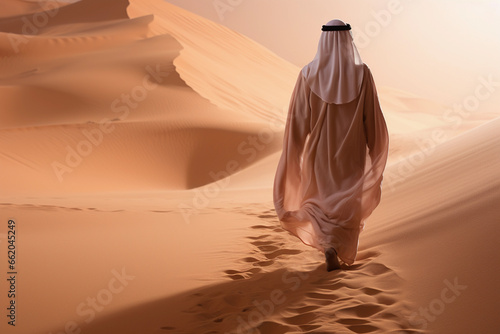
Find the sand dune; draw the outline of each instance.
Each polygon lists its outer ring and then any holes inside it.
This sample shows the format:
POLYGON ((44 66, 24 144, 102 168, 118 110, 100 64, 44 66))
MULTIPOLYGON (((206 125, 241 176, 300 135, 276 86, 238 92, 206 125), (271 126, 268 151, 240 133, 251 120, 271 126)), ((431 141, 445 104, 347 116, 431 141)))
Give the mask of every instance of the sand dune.
MULTIPOLYGON (((408 283, 407 294, 420 306, 414 310, 414 323, 420 326, 427 325, 437 333, 494 333, 499 329, 493 317, 500 295, 497 290, 490 289, 498 281, 499 271, 495 264, 500 258, 495 249, 499 232, 498 222, 500 195, 500 183, 497 176, 500 165, 500 146, 498 142, 498 131, 500 127, 500 119, 496 119, 436 147, 434 151, 426 153, 425 162, 401 183, 384 189, 384 201, 373 217, 362 243, 367 247, 380 247, 384 255, 383 263, 401 268, 400 273, 408 283), (442 290, 447 287, 444 281, 455 282, 467 288, 457 292, 456 300, 449 304, 441 302, 442 290), (426 316, 421 314, 420 309, 432 307, 437 311, 426 316)), ((403 161, 390 167, 389 172, 403 168, 403 161)))
MULTIPOLYGON (((394 271, 378 261, 376 252, 361 252, 358 264, 337 275, 327 275, 324 265, 314 266, 318 261, 317 254, 295 244, 280 228, 276 228, 272 208, 256 216, 259 225, 251 226, 247 238, 252 247, 247 257, 240 259, 234 269, 224 270, 225 275, 232 280, 196 289, 135 308, 131 308, 118 316, 94 323, 90 328, 92 332, 103 333, 109 324, 119 323, 117 330, 127 333, 141 331, 141 325, 135 321, 121 320, 141 318, 153 328, 161 329, 165 333, 251 332, 252 326, 264 333, 290 333, 313 332, 334 333, 348 331, 356 333, 374 332, 383 327, 385 332, 395 332, 418 333, 410 329, 402 313, 406 302, 398 300, 402 281, 394 271), (309 265, 298 268, 298 261, 309 265)), ((253 216, 256 212, 246 212, 253 216)))
POLYGON ((9 0, 0 4, 0 220, 14 219, 19 223, 20 273, 18 327, 13 330, 2 321, 2 333, 60 333, 74 327, 88 333, 247 333, 324 333, 498 333, 494 315, 500 300, 495 284, 498 279, 496 241, 498 220, 500 148, 497 138, 500 122, 494 115, 476 114, 455 126, 442 117, 446 107, 393 88, 379 87, 379 94, 391 137, 390 161, 385 174, 381 204, 367 223, 360 241, 360 253, 355 265, 328 274, 321 255, 281 229, 272 205, 272 183, 281 148, 286 108, 299 69, 242 35, 160 0, 105 1, 89 0, 63 6, 33 37, 22 36, 23 19, 40 10, 38 4, 19 0, 9 0), (119 291, 109 283, 123 269, 128 275, 119 291), (102 302, 93 312, 87 302, 93 296, 102 302), (18 38, 27 38, 25 43, 13 44, 18 38))
MULTIPOLYGON (((76 188, 80 191, 143 189, 174 189, 191 188, 213 182, 211 175, 227 169, 226 162, 236 157, 237 166, 230 169, 243 168, 267 155, 280 149, 281 136, 266 137, 255 144, 259 149, 254 148, 249 138, 270 125, 261 119, 247 115, 239 110, 231 111, 218 108, 200 96, 180 78, 173 63, 182 48, 176 40, 168 35, 145 37, 152 17, 147 16, 131 20, 114 20, 89 25, 75 24, 69 30, 65 24, 58 30, 53 26, 50 33, 32 39, 21 52, 24 58, 32 54, 40 55, 38 63, 13 57, 6 60, 3 84, 0 88, 1 101, 2 146, 9 149, 2 150, 5 170, 23 170, 23 184, 3 173, 3 190, 12 194, 30 189, 45 192, 71 191, 76 188), (207 159, 211 147, 219 147, 218 159, 207 159), (149 174, 150 181, 135 177, 144 173, 149 174), (96 182, 91 184, 81 181, 92 177, 96 182), (123 178, 140 180, 123 183, 123 178)), ((68 13, 74 13, 73 4, 66 8, 68 13)), ((4 50, 10 47, 4 40, 4 50)), ((59 16, 70 15, 60 11, 59 16)), ((120 8, 119 1, 114 7, 120 8)))
MULTIPOLYGON (((0 5, 0 18, 11 18, 28 14, 31 14, 44 11, 46 9, 58 8, 65 5, 71 1, 60 1, 58 2, 54 1, 50 3, 45 3, 34 0, 32 1, 26 0, 28 1, 10 0, 3 0, 0 5)), ((7 20, 1 20, 4 22, 7 20)))
POLYGON ((216 105, 225 109, 242 111, 246 114, 254 114, 268 121, 272 121, 277 117, 287 112, 283 110, 287 106, 290 94, 298 74, 297 68, 255 42, 229 29, 161 0, 150 0, 146 1, 132 1, 127 11, 131 17, 136 17, 155 13, 155 20, 151 27, 153 34, 170 34, 179 41, 183 47, 180 57, 175 60, 175 64, 183 80, 198 93, 216 105))
MULTIPOLYGON (((44 2, 40 1, 24 1, 8 0, 6 7, 10 8, 18 8, 27 7, 31 10, 21 12, 20 14, 3 18, 0 24, 0 31, 29 35, 37 35, 54 26, 69 24, 106 21, 127 18, 125 10, 129 0, 115 0, 103 2, 96 0, 90 0, 80 1, 68 4, 64 1, 48 1, 44 2), (34 15, 43 11, 45 15, 34 15), (13 6, 8 3, 15 3, 13 6)), ((17 9, 16 12, 21 11, 17 9)))

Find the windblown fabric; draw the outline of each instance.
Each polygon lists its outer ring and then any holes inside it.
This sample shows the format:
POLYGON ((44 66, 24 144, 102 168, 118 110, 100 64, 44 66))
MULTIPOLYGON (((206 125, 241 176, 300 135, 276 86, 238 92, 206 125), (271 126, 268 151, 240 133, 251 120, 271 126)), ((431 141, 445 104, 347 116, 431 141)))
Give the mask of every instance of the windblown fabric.
MULTIPOLYGON (((323 31, 318 44, 318 49, 315 57, 302 71, 311 90, 325 102, 338 104, 350 102, 356 98, 359 94, 364 72, 364 65, 359 54, 349 31, 323 31)), ((327 26, 336 26, 340 25, 345 26, 343 22, 339 20, 333 20, 327 23, 327 26)))
MULTIPOLYGON (((361 72, 356 69, 356 57, 345 56, 342 61, 330 60, 335 66, 314 65, 318 58, 321 65, 321 55, 300 72, 290 101, 283 142, 283 151, 276 171, 273 188, 274 205, 282 227, 301 239, 306 244, 312 246, 323 252, 333 246, 342 262, 353 264, 357 253, 359 235, 364 226, 364 221, 379 204, 381 195, 381 184, 387 159, 389 142, 387 128, 380 106, 374 81, 370 69, 364 64, 360 64, 361 72), (322 89, 321 82, 328 82, 331 90, 322 89), (347 70, 350 65, 353 70, 347 70)), ((348 31, 330 31, 322 33, 318 52, 328 52, 341 59, 345 48, 352 48, 352 37, 348 31)))

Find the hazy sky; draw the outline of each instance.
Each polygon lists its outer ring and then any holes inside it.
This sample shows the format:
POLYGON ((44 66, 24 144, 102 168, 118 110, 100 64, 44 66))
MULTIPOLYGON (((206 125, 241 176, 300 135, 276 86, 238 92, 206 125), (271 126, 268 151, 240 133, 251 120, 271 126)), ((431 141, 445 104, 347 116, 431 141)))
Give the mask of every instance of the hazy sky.
MULTIPOLYGON (((364 62, 371 68, 377 83, 411 92, 447 104, 459 103, 475 92, 481 77, 493 76, 494 80, 500 82, 500 0, 375 0, 365 1, 307 0, 167 0, 172 3, 224 25, 253 39, 300 67, 308 63, 315 55, 322 24, 337 17, 352 25, 357 45, 364 62)), ((497 87, 491 99, 482 102, 482 107, 492 108, 500 99, 500 87, 497 87)))

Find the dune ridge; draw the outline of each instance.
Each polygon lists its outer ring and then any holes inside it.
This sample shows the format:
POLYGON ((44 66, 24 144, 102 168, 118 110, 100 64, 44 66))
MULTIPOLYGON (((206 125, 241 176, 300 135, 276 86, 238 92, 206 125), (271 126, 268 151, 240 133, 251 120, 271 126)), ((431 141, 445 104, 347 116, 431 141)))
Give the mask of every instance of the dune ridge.
MULTIPOLYGON (((47 334, 66 331, 68 324, 90 333, 270 333, 498 333, 495 314, 499 301, 497 255, 500 149, 498 138, 500 118, 482 114, 472 115, 456 127, 442 118, 446 107, 397 89, 381 87, 378 91, 391 136, 391 156, 384 178, 382 202, 367 222, 361 237, 356 264, 327 274, 322 254, 304 245, 280 228, 272 202, 272 181, 280 154, 286 108, 299 69, 242 35, 160 0, 105 1, 87 0, 63 6, 50 22, 16 52, 9 38, 19 35, 23 17, 31 17, 37 6, 22 0, 6 0, 0 21, 0 220, 15 219, 19 224, 23 281, 18 332, 47 334), (131 276, 125 288, 89 320, 78 311, 78 306, 107 289, 114 270, 123 270, 131 276)), ((2 333, 13 331, 1 322, 2 333)))
MULTIPOLYGON (((238 169, 243 168, 280 149, 280 135, 252 144, 250 140, 269 124, 238 109, 232 112, 215 106, 200 96, 180 78, 174 62, 183 48, 176 39, 166 34, 148 37, 153 16, 149 15, 133 19, 114 19, 118 14, 109 11, 98 23, 67 23, 76 13, 93 11, 98 4, 91 1, 67 6, 56 15, 62 24, 53 23, 47 31, 29 41, 21 51, 22 59, 12 49, 3 33, 3 49, 12 52, 2 63, 4 69, 0 88, 1 102, 2 145, 5 152, 24 152, 21 158, 18 153, 3 153, 3 165, 6 171, 23 170, 25 183, 3 175, 3 191, 13 194, 35 189, 44 192, 70 191, 77 188, 81 191, 141 189, 179 189, 192 188, 216 181, 211 175, 227 170, 226 162, 235 155, 238 169), (123 183, 122 178, 133 179, 144 172, 145 166, 151 182, 123 183), (218 146, 219 159, 209 159, 205 164, 204 156, 218 146), (80 183, 85 176, 99 181, 92 185, 80 183), (34 69, 30 58, 33 54, 37 54, 39 61, 34 69), (152 147, 149 154, 139 153, 142 147, 152 147), (137 97, 131 101, 125 99, 135 93, 137 97), (30 96, 29 102, 23 97, 30 96)), ((117 13, 123 8, 123 1, 116 1, 104 9, 116 8, 117 13)))
POLYGON ((286 110, 289 97, 298 74, 297 68, 255 42, 227 28, 196 15, 162 0, 132 1, 127 10, 131 18, 156 13, 154 22, 151 29, 154 34, 169 34, 176 38, 183 46, 182 54, 174 61, 182 79, 202 96, 221 108, 232 110, 240 110, 246 114, 252 114, 271 122, 277 117, 286 117, 286 110), (262 83, 258 85, 253 84, 257 80, 262 83), (268 93, 272 88, 272 94, 268 93))

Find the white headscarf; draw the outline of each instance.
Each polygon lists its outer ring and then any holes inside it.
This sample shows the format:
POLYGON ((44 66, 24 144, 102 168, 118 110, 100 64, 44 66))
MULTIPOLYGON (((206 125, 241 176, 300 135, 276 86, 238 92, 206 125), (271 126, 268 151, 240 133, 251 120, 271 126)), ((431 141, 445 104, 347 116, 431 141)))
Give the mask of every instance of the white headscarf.
MULTIPOLYGON (((351 33, 347 30, 341 31, 323 31, 321 35, 316 56, 313 61, 304 67, 302 72, 311 90, 323 100, 328 103, 341 104, 347 103, 352 101, 359 95, 363 78, 363 64, 353 40, 351 33)), ((346 24, 340 20, 332 20, 325 25, 330 26, 345 26, 346 24)))

